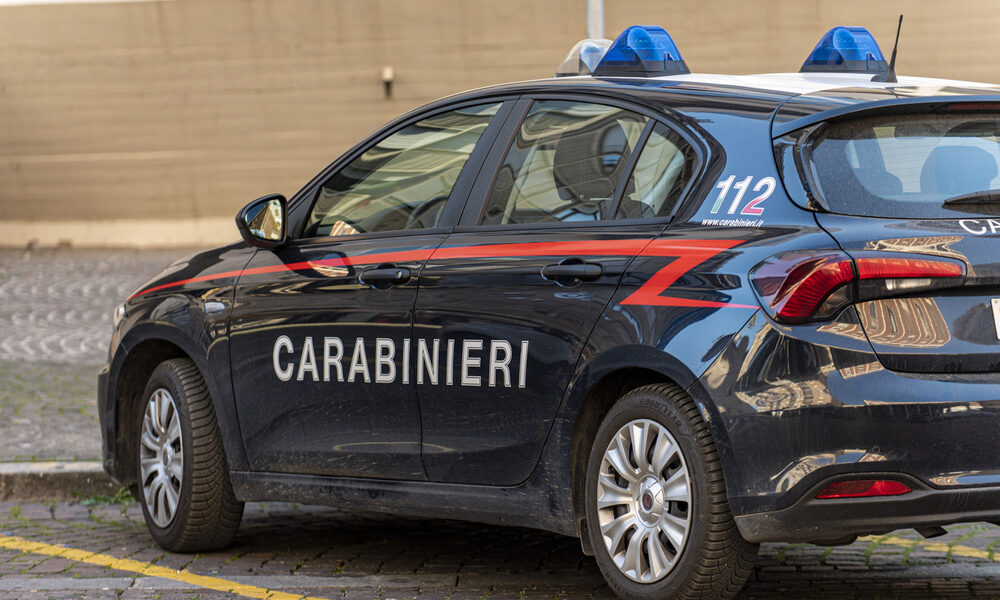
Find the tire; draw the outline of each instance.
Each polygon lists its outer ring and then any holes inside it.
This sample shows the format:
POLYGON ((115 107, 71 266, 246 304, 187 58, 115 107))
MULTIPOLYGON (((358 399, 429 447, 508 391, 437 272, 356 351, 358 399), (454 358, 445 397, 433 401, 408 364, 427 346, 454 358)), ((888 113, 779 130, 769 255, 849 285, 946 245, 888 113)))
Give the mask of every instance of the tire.
POLYGON ((158 365, 147 383, 133 434, 137 442, 137 492, 147 526, 154 540, 164 549, 175 552, 197 552, 221 549, 231 544, 239 527, 244 505, 236 499, 229 477, 227 463, 211 398, 203 377, 190 359, 171 359, 158 365))
POLYGON ((586 490, 586 531, 599 568, 613 591, 624 600, 731 598, 738 594, 752 573, 758 547, 741 538, 729 508, 722 468, 710 433, 692 399, 675 384, 657 384, 639 388, 623 396, 607 414, 597 432, 587 465, 586 490), (636 447, 646 447, 646 452, 635 452, 636 447))

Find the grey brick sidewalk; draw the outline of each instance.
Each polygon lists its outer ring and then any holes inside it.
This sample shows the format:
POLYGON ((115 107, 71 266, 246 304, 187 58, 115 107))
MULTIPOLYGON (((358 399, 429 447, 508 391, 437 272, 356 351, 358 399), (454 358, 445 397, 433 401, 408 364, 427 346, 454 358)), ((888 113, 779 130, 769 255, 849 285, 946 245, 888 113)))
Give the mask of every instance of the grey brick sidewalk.
POLYGON ((107 354, 111 325, 111 311, 132 291, 174 259, 190 254, 191 250, 163 250, 143 251, 57 249, 49 250, 0 250, 0 433, 0 462, 32 460, 98 460, 100 451, 96 406, 96 375, 107 354))

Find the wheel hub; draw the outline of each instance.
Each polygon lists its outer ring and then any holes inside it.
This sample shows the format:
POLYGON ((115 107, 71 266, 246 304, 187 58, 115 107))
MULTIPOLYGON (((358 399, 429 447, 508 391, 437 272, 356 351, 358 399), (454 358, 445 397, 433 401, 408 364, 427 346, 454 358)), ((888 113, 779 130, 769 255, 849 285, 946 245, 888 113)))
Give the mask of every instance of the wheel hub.
POLYGON ((661 519, 664 508, 662 486, 656 478, 652 477, 646 477, 638 487, 638 495, 639 499, 636 511, 642 521, 650 526, 655 526, 661 519))
POLYGON ((167 470, 171 466, 173 459, 173 449, 169 446, 163 445, 160 450, 162 466, 167 470))

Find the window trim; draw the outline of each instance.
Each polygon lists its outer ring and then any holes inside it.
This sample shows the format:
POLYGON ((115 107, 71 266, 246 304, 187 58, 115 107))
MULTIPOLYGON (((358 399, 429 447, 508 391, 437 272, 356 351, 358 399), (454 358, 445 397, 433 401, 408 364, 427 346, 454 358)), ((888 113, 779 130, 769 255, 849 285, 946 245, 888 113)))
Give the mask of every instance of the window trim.
POLYGON ((521 95, 521 101, 527 102, 521 111, 514 110, 508 117, 504 133, 508 138, 497 137, 472 187, 463 213, 455 228, 455 232, 464 232, 554 228, 649 224, 667 226, 687 202, 709 163, 709 152, 701 139, 659 111, 638 104, 604 96, 579 93, 553 93, 538 92, 521 95), (611 218, 592 221, 572 221, 517 224, 481 225, 489 193, 493 188, 503 162, 534 102, 542 100, 562 100, 604 105, 626 110, 646 117, 648 121, 642 132, 613 198, 611 218), (697 163, 692 175, 669 215, 638 219, 615 219, 624 190, 655 123, 661 123, 673 131, 691 147, 696 155, 697 163))
POLYGON ((517 134, 533 103, 532 99, 520 97, 512 104, 512 108, 503 126, 498 132, 491 144, 489 151, 485 154, 467 195, 467 201, 463 206, 463 210, 455 226, 460 227, 467 219, 474 219, 477 223, 481 218, 481 213, 485 208, 485 198, 480 198, 486 190, 482 189, 488 179, 490 188, 498 174, 503 159, 507 154, 515 139, 517 134), (478 203, 480 209, 474 210, 478 203))
MULTIPOLYGON (((691 200, 695 188, 702 182, 702 178, 707 171, 710 156, 707 150, 703 151, 700 146, 701 140, 691 135, 687 135, 686 130, 682 129, 680 125, 674 125, 663 119, 654 119, 657 123, 662 124, 676 134, 689 145, 695 153, 696 163, 691 176, 668 215, 649 219, 621 219, 621 221, 631 221, 666 220, 667 224, 671 223, 683 207, 691 200)), ((645 143, 652 134, 655 124, 653 124, 637 155, 636 162, 644 149, 645 143)), ((624 185, 617 200, 619 206, 624 194, 624 185)), ((629 173, 629 179, 632 175, 635 165, 634 163, 629 173)), ((617 214, 618 206, 616 206, 614 215, 617 214)))
POLYGON ((339 157, 319 173, 301 190, 293 198, 293 205, 290 210, 291 241, 298 245, 303 245, 360 239, 371 239, 396 235, 446 233, 452 230, 457 223, 477 175, 470 166, 482 162, 495 141, 502 127, 508 120, 518 96, 507 94, 496 97, 482 97, 434 107, 423 112, 408 114, 382 127, 339 157), (486 105, 500 103, 497 112, 479 139, 456 180, 443 210, 440 222, 436 228, 362 233, 333 236, 302 237, 308 218, 318 198, 319 189, 343 168, 379 143, 409 126, 427 118, 471 106, 486 105))
POLYGON ((376 240, 390 238, 398 238, 425 235, 429 236, 438 235, 447 235, 453 231, 453 227, 448 226, 423 229, 414 229, 391 231, 381 231, 335 236, 322 236, 307 238, 300 238, 290 239, 284 247, 293 248, 317 247, 332 244, 341 244, 353 241, 376 240))
POLYGON ((609 211, 609 221, 615 220, 618 211, 622 202, 625 190, 634 173, 635 167, 656 124, 655 119, 648 119, 647 122, 636 143, 636 149, 630 156, 626 164, 624 172, 622 177, 616 186, 609 211))

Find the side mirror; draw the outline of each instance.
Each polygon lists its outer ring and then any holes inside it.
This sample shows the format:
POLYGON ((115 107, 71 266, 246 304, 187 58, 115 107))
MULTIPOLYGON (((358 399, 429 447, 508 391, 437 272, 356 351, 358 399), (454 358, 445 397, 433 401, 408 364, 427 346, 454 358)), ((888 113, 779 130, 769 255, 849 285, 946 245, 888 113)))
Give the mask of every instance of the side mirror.
POLYGON ((242 237, 249 244, 262 248, 276 248, 282 246, 286 241, 286 229, 287 201, 284 196, 276 194, 258 198, 247 205, 237 214, 236 223, 242 237))

